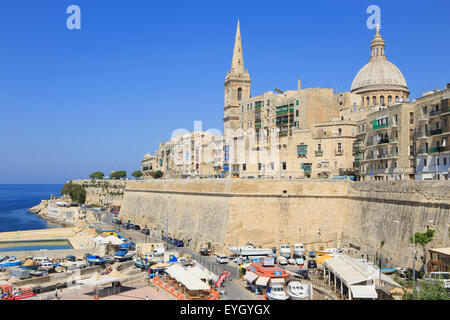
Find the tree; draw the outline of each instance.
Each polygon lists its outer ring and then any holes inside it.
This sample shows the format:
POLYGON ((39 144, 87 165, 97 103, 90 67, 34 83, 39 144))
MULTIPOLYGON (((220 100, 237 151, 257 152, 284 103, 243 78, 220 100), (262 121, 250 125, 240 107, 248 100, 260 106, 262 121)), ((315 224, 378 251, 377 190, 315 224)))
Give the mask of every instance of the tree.
MULTIPOLYGON (((424 269, 427 270, 427 244, 432 241, 433 241, 433 237, 435 232, 435 230, 431 229, 427 229, 426 232, 422 233, 418 232, 415 233, 415 243, 421 245, 424 253, 423 264, 424 262, 424 269)), ((409 242, 413 243, 413 236, 412 235, 409 242)))
POLYGON ((118 171, 114 171, 110 174, 110 178, 114 180, 117 180, 122 178, 126 178, 126 171, 122 170, 118 171))
POLYGON ((93 173, 89 176, 91 179, 100 179, 100 180, 104 178, 104 174, 102 172, 98 171, 93 173))
POLYGON ((86 189, 82 186, 78 184, 73 184, 70 180, 70 182, 65 184, 61 190, 61 194, 69 195, 72 201, 83 204, 86 200, 86 189))
POLYGON ((406 292, 403 297, 404 300, 449 300, 448 294, 442 281, 423 281, 420 285, 419 290, 415 290, 414 292, 410 293, 406 292))
POLYGON ((152 175, 154 179, 158 179, 162 177, 163 177, 164 173, 160 170, 157 170, 157 171, 152 174, 152 175))
POLYGON ((136 171, 135 170, 132 174, 132 176, 136 178, 137 179, 143 176, 142 172, 139 170, 136 171))

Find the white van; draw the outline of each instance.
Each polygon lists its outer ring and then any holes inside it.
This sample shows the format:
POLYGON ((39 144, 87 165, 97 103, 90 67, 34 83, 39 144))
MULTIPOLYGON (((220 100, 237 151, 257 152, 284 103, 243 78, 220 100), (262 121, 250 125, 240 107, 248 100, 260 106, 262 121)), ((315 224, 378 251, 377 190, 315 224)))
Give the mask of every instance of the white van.
POLYGON ((425 277, 424 280, 428 282, 441 281, 443 282, 444 286, 447 290, 450 290, 450 272, 431 272, 428 277, 425 277))
POLYGON ((280 255, 284 257, 289 258, 291 257, 291 250, 289 245, 287 244, 281 244, 280 249, 280 255))
POLYGON ((222 255, 218 255, 216 259, 216 262, 220 264, 224 264, 228 263, 228 259, 227 256, 222 255))

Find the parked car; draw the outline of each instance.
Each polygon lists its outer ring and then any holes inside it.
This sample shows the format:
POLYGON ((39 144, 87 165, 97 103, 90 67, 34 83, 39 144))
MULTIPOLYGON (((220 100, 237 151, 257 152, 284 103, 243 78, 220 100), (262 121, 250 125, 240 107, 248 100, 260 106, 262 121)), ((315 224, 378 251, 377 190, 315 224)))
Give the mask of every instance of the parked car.
POLYGON ((135 226, 134 224, 132 228, 137 231, 141 230, 140 226, 136 224, 135 226))
POLYGON ((199 255, 205 256, 209 256, 211 252, 210 251, 208 248, 201 248, 199 252, 201 254, 199 255))
POLYGON ((226 264, 228 263, 228 259, 227 256, 219 255, 218 255, 216 259, 216 262, 220 264, 226 264))
POLYGON ((184 242, 181 240, 177 240, 176 245, 178 247, 184 247, 184 242))
POLYGON ((66 255, 66 260, 73 262, 76 261, 76 257, 72 255, 68 255, 67 257, 66 255))
POLYGON ((145 228, 141 230, 141 233, 148 235, 150 235, 150 230, 146 228, 145 228))
POLYGON ((307 279, 305 280, 309 279, 309 271, 305 269, 301 269, 296 272, 299 276, 301 276, 302 279, 307 279))
POLYGON ((123 227, 127 229, 127 230, 130 229, 130 223, 126 222, 124 224, 123 222, 123 227))
POLYGON ((423 279, 427 282, 431 282, 440 281, 444 284, 444 287, 448 290, 450 290, 450 272, 430 272, 430 274, 426 277, 423 279))
POLYGON ((307 264, 308 268, 309 269, 313 269, 317 268, 317 264, 315 260, 308 260, 307 264))
POLYGON ((113 220, 112 218, 112 223, 120 225, 122 224, 122 221, 119 219, 114 218, 113 220))

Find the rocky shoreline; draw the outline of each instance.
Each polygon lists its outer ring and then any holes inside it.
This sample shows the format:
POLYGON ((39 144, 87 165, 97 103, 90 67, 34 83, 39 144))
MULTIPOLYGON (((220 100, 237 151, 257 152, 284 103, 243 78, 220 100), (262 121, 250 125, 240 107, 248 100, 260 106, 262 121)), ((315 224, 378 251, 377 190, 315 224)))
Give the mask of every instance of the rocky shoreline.
POLYGON ((39 217, 47 221, 61 225, 63 227, 70 227, 74 226, 74 222, 69 222, 65 220, 61 219, 56 219, 58 218, 48 216, 47 211, 47 200, 42 200, 41 203, 27 210, 27 211, 35 214, 39 217))

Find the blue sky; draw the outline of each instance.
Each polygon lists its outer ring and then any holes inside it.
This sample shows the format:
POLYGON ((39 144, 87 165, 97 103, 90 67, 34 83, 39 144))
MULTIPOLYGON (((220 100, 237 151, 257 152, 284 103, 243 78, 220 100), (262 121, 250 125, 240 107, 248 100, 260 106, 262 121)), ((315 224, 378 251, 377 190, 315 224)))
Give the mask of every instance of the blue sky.
POLYGON ((302 87, 326 87, 346 92, 358 70, 367 63, 370 53, 369 45, 375 31, 366 28, 366 8, 372 4, 380 5, 382 34, 387 44, 386 55, 404 74, 414 99, 426 91, 443 87, 450 79, 448 29, 449 0, 433 1, 433 5, 420 1, 233 1, 170 1, 42 0, 38 1, 2 0, 0 6, 0 183, 64 183, 67 179, 84 178, 97 169, 106 173, 123 169, 129 173, 140 168, 140 162, 146 152, 154 153, 161 141, 169 140, 172 130, 179 128, 193 129, 194 120, 202 120, 204 129, 223 128, 223 84, 226 72, 230 67, 237 19, 240 18, 245 65, 252 79, 252 96, 278 88, 295 90, 298 74, 302 80, 302 87), (81 9, 81 30, 67 30, 66 25, 66 7, 76 3, 81 9))

